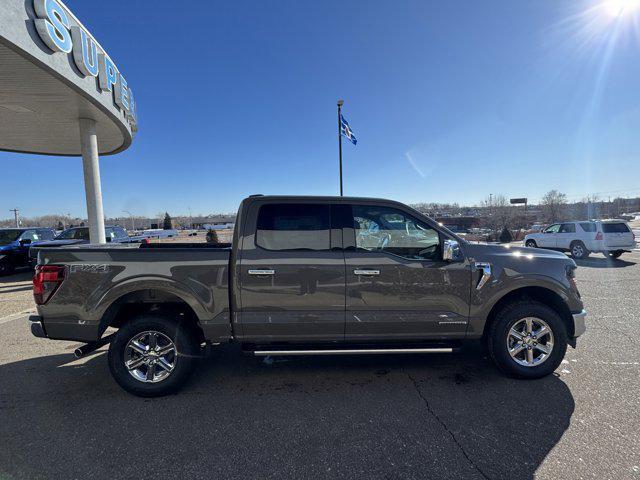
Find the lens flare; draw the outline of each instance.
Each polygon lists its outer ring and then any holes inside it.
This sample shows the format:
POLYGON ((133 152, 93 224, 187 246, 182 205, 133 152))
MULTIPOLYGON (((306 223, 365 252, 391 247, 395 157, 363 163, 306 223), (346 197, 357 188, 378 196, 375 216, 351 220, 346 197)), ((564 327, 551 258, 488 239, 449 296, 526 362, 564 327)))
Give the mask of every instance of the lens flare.
POLYGON ((637 11, 640 6, 640 0, 606 0, 602 5, 604 12, 609 15, 613 17, 618 17, 637 11))

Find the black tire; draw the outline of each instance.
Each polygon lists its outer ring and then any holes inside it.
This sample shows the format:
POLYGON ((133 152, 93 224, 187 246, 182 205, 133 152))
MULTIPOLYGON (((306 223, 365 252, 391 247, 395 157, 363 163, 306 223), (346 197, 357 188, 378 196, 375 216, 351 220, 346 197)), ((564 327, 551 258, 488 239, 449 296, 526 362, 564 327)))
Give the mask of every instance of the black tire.
POLYGON ((606 252, 606 256, 613 259, 617 259, 625 252, 622 250, 618 250, 614 251, 610 251, 606 252))
POLYGON ((575 259, 584 259, 589 256, 590 252, 586 247, 582 241, 575 241, 571 243, 570 248, 571 256, 575 259))
POLYGON ((0 276, 9 275, 13 274, 15 270, 15 268, 12 262, 5 258, 6 259, 0 260, 0 276))
POLYGON ((489 354, 496 365, 502 372, 511 377, 523 379, 537 379, 551 374, 560 364, 565 355, 567 347, 567 331, 566 326, 557 312, 545 304, 534 301, 522 301, 508 304, 499 311, 489 328, 487 342, 489 354), (521 365, 514 360, 509 353, 507 343, 508 334, 511 328, 518 322, 526 317, 534 317, 544 320, 550 328, 553 335, 553 347, 548 357, 538 365, 530 366, 521 365))
POLYGON ((123 389, 132 394, 143 397, 154 397, 166 395, 177 391, 187 380, 193 368, 194 359, 197 355, 199 346, 193 332, 177 320, 158 315, 144 314, 132 319, 119 329, 110 345, 108 356, 109 367, 112 375, 116 381, 123 389), (174 367, 167 377, 155 383, 147 383, 137 379, 130 373, 125 364, 126 347, 130 340, 137 335, 150 331, 158 332, 166 336, 174 343, 177 354, 173 356, 174 362, 174 367))
POLYGON ((533 248, 537 248, 537 243, 533 240, 527 240, 525 244, 526 247, 533 248))

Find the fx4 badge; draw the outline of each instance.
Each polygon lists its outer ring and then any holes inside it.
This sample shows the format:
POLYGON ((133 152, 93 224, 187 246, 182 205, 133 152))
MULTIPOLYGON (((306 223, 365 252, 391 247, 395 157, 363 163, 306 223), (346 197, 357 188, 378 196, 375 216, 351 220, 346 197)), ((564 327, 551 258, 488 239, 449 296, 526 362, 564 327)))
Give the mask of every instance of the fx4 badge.
POLYGON ((70 265, 70 273, 81 273, 79 272, 88 273, 105 273, 109 271, 108 265, 104 264, 83 264, 79 265, 70 265))

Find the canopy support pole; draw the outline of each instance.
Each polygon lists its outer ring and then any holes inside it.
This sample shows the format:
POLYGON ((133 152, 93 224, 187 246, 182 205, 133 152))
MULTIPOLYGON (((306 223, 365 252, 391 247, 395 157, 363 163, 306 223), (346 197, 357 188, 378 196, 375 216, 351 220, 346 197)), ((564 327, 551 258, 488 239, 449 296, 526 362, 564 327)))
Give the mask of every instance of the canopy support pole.
POLYGON ((90 244, 106 244, 105 233, 100 174, 98 149, 96 129, 96 122, 92 119, 81 118, 79 121, 82 152, 83 166, 87 211, 88 217, 90 240, 90 244))

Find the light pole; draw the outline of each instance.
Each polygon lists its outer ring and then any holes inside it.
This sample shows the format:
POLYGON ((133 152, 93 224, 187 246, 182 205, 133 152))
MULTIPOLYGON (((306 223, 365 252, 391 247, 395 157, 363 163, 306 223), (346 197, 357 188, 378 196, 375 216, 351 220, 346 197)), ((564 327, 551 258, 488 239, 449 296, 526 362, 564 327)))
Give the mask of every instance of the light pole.
POLYGON ((16 208, 8 210, 14 212, 15 225, 17 229, 18 227, 19 229, 19 209, 16 208))
POLYGON ((127 213, 130 217, 132 225, 132 231, 135 231, 135 227, 134 218, 131 212, 129 211, 123 210, 123 213, 127 213))

